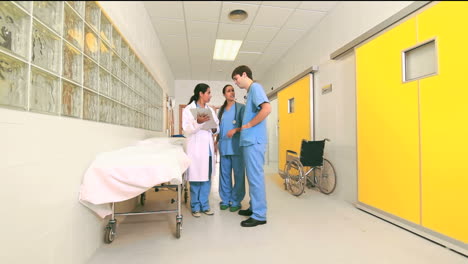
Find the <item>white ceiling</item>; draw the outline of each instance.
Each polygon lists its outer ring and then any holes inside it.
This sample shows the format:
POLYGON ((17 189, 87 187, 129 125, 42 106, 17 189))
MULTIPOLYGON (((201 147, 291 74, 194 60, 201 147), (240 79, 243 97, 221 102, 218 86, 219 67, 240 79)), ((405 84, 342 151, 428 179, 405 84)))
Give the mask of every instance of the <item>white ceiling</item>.
POLYGON ((231 80, 231 73, 234 68, 243 64, 248 65, 254 73, 254 79, 259 80, 265 71, 282 57, 286 51, 290 48, 312 28, 336 5, 337 1, 236 1, 232 2, 222 1, 145 1, 144 3, 168 60, 176 80, 205 80, 222 81, 231 80), (244 40, 235 61, 219 61, 213 60, 214 45, 217 38, 222 39, 244 40), (233 22, 228 19, 228 13, 236 9, 245 10, 248 14, 247 19, 241 22, 233 22))

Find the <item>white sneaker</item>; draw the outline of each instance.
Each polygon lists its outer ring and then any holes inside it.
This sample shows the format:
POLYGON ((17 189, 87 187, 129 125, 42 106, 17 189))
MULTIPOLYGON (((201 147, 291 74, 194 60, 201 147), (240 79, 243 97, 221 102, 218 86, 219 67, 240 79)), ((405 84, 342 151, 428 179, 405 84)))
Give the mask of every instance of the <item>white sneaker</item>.
POLYGON ((214 212, 209 209, 210 210, 203 211, 204 214, 209 215, 214 215, 214 212))
POLYGON ((201 213, 197 211, 193 212, 192 213, 193 216, 198 218, 199 217, 201 216, 201 213))

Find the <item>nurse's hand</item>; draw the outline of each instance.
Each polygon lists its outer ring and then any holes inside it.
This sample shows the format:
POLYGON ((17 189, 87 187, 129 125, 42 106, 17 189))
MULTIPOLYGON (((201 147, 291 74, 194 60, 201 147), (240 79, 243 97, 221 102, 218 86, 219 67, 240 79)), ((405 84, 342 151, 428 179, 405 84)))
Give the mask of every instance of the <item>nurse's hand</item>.
POLYGON ((203 115, 198 115, 197 118, 197 123, 200 124, 205 122, 209 120, 210 120, 209 116, 205 114, 203 115))
POLYGON ((232 129, 227 132, 227 136, 228 138, 232 138, 237 131, 237 129, 235 128, 233 129, 232 129))

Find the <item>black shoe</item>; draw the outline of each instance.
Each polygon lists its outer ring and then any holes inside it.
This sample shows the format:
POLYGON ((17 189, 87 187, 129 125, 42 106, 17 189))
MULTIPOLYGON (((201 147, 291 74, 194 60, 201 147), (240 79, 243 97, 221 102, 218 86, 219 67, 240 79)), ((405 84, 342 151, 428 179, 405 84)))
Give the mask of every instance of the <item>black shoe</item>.
POLYGON ((239 210, 238 214, 244 216, 250 216, 254 213, 249 209, 245 209, 247 210, 239 210))
POLYGON ((246 220, 241 222, 241 226, 244 227, 253 227, 259 225, 265 224, 268 222, 266 221, 262 221, 251 218, 249 218, 246 220))

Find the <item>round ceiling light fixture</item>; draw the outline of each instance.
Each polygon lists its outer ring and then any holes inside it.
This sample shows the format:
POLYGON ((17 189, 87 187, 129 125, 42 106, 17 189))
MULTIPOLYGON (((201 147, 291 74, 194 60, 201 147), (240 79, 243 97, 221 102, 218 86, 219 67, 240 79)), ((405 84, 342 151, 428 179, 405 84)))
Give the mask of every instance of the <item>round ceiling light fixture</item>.
POLYGON ((248 16, 247 12, 243 10, 237 9, 232 11, 231 11, 228 16, 228 18, 232 21, 236 22, 240 22, 246 19, 248 16))

